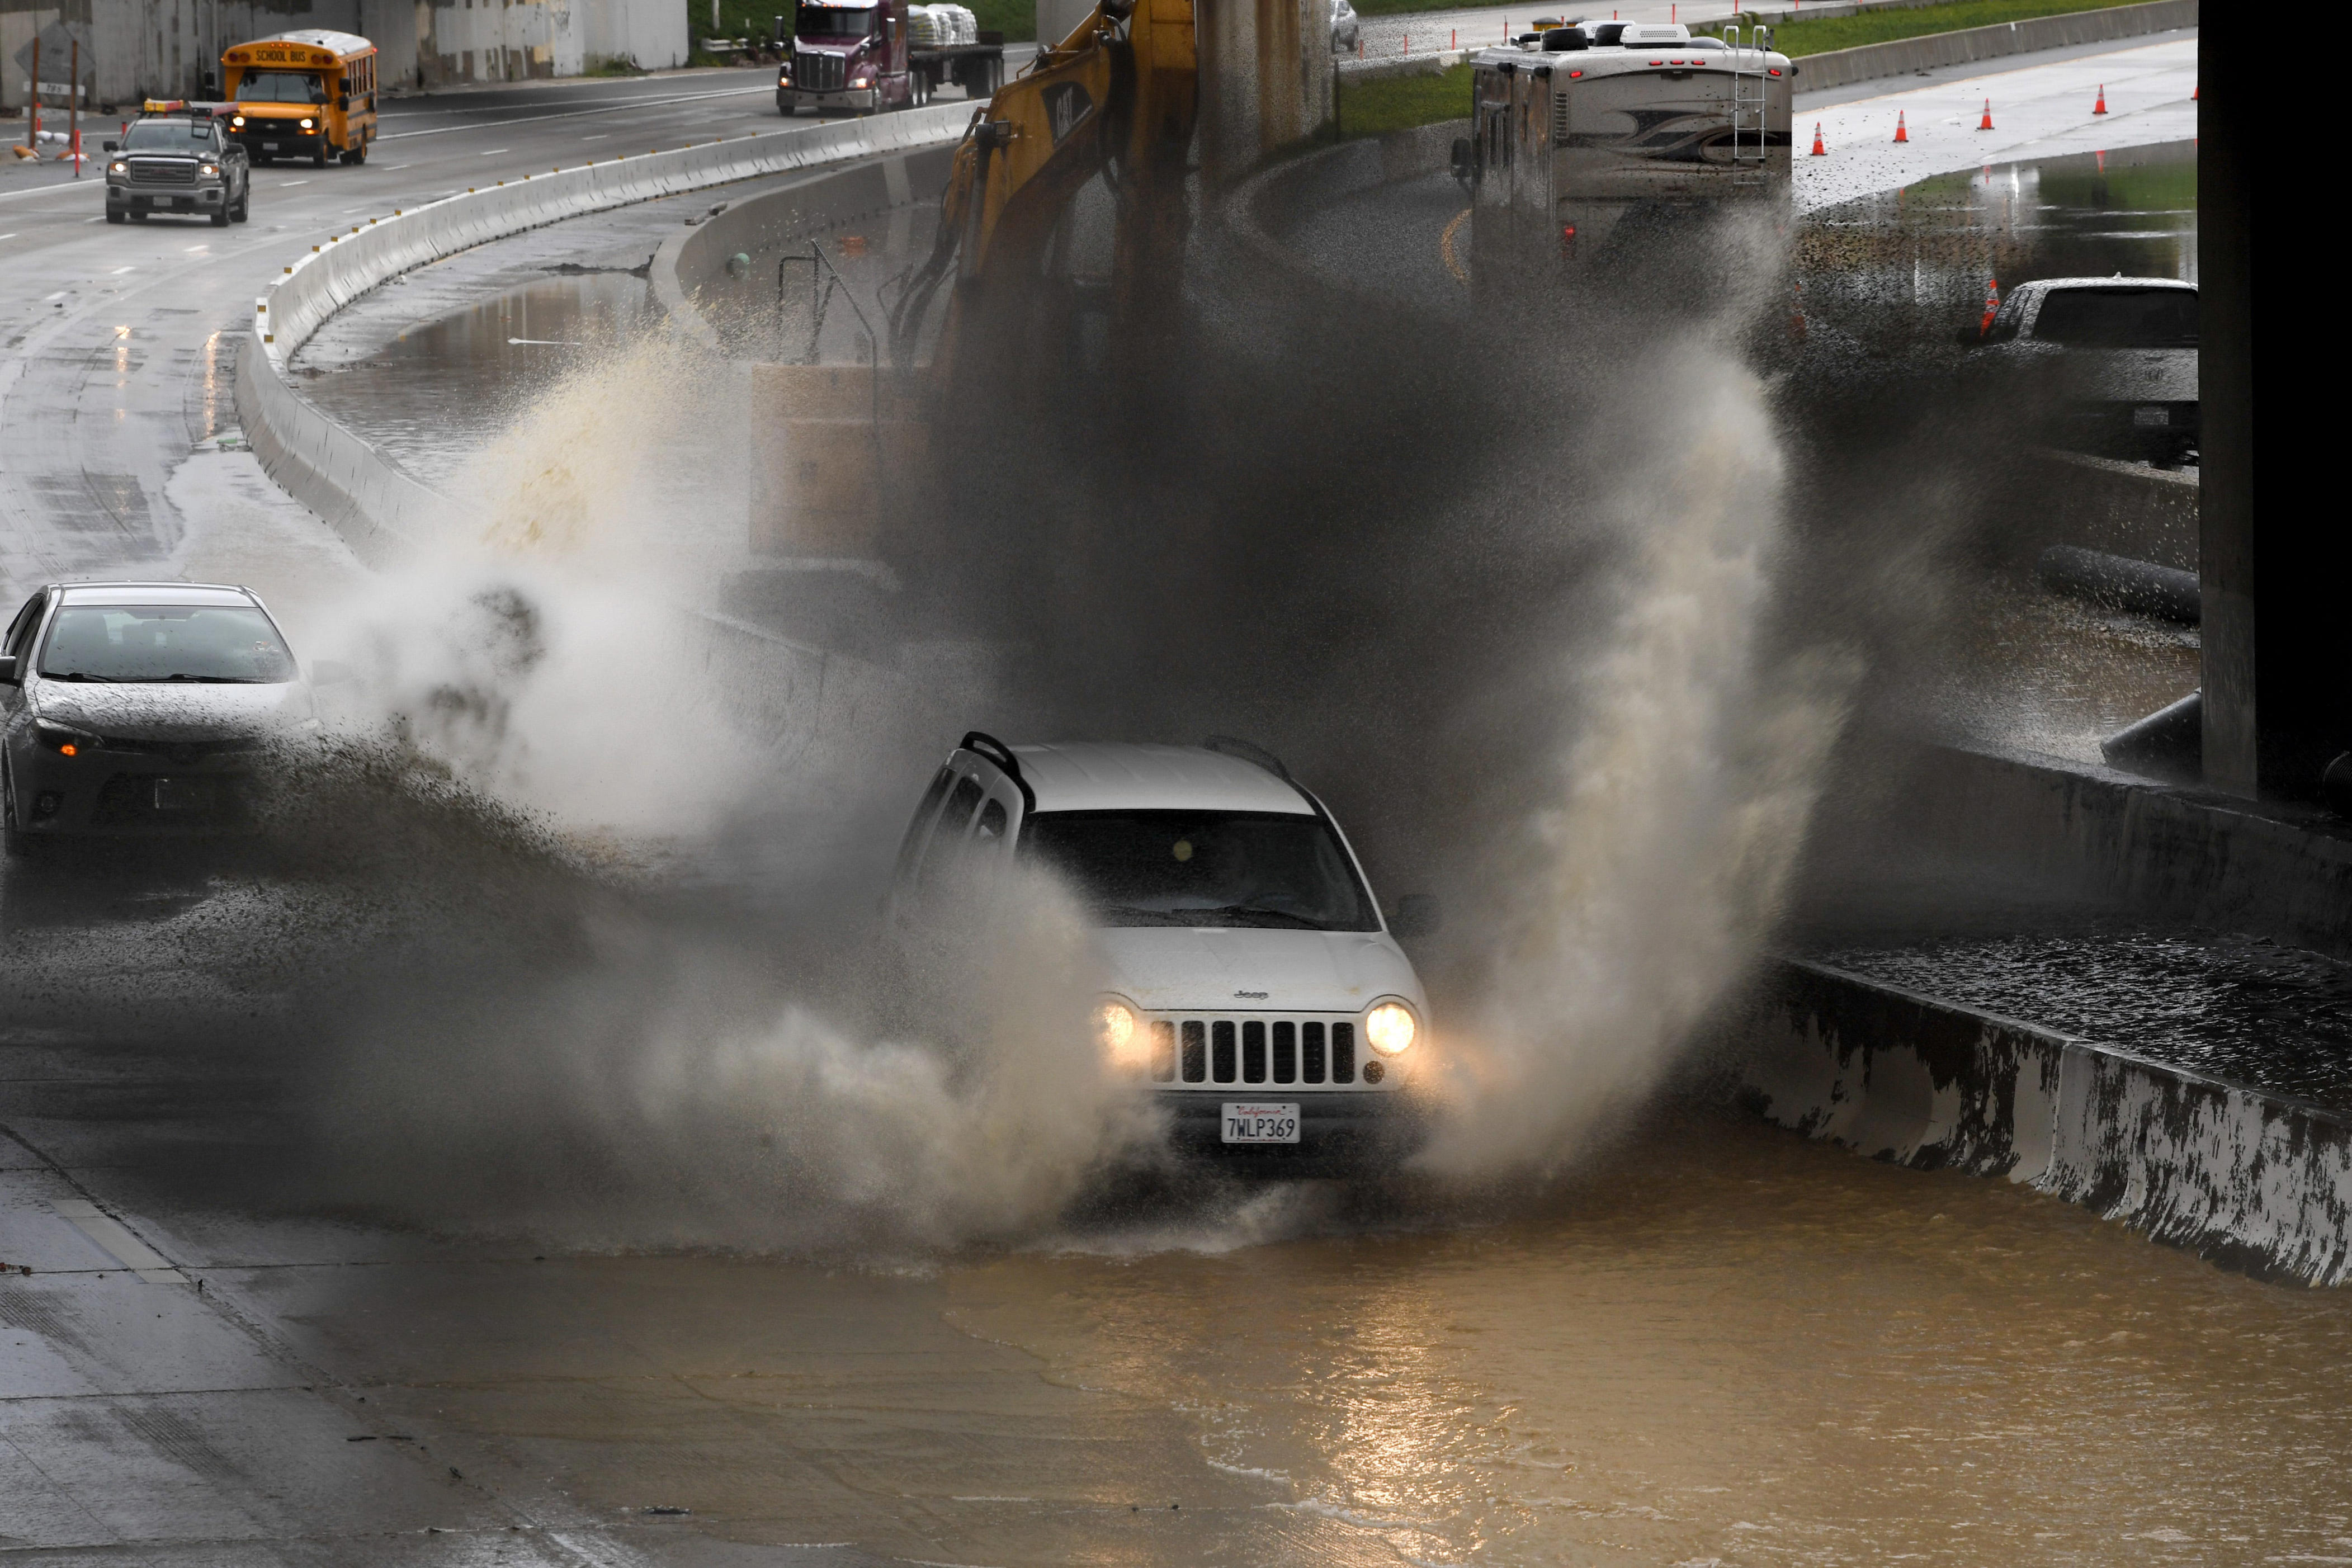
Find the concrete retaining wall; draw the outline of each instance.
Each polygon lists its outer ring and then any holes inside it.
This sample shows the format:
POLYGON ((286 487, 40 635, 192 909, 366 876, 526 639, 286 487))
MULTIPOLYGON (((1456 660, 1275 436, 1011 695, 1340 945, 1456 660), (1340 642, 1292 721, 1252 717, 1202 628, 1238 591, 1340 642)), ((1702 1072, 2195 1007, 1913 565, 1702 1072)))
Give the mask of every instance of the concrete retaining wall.
POLYGON ((2005 1177, 2133 1225, 2156 1238, 2259 1274, 2330 1286, 2352 1277, 2352 1116, 2235 1086, 2095 1044, 1931 999, 1816 964, 1785 961, 1775 968, 1740 1069, 1744 1090, 1771 1121, 1898 1163, 2005 1177))
POLYGON ((1938 746, 1927 748, 1906 777, 1900 795, 1902 832, 1916 847, 2048 885, 2068 885, 2191 921, 2261 931, 2339 955, 2352 955, 2352 825, 2311 807, 2243 801, 2053 759, 1938 746))
MULTIPOLYGON (((1808 94, 1858 82, 2079 44, 2127 38, 2199 26, 2199 0, 2155 0, 2147 4, 2067 14, 2008 24, 1948 32, 1801 57, 1797 59, 1797 89, 1808 94)), ((1819 19, 1829 12, 1806 8, 1803 16, 1819 19)), ((1771 23, 1792 18, 1758 17, 1771 23)))
POLYGON ((332 313, 394 276, 482 243, 587 213, 759 176, 897 150, 933 145, 961 133, 970 106, 942 105, 919 110, 789 129, 525 176, 366 221, 315 247, 256 300, 256 326, 237 360, 238 408, 247 438, 271 478, 343 533, 363 558, 375 563, 422 540, 425 518, 447 504, 298 396, 284 371, 291 353, 332 313))

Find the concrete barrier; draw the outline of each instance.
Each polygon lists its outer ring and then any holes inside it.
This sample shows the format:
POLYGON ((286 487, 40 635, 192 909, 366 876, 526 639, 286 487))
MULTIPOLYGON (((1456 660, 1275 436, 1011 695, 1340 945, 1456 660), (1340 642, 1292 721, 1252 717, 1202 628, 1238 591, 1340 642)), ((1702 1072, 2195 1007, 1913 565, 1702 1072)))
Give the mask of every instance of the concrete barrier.
MULTIPOLYGON (((2121 39, 2199 26, 2199 0, 2154 0, 2148 4, 2118 6, 1937 34, 1801 57, 1795 61, 1799 92, 1809 94, 1864 81, 2081 44, 2121 39)), ((1803 17, 1819 19, 1827 10, 1804 9, 1803 17)), ((1781 18, 1758 17, 1769 23, 1794 18, 1781 18)))
POLYGON ((238 415, 255 451, 274 479, 341 532, 364 559, 378 563, 422 540, 426 519, 447 502, 399 471, 363 440, 326 417, 297 395, 285 376, 289 356, 334 312, 391 278, 474 246, 583 214, 800 168, 936 144, 961 134, 971 107, 958 103, 860 120, 784 129, 511 179, 354 225, 286 269, 256 303, 255 326, 238 358, 238 415))
POLYGON ((1929 998, 1821 965, 1784 960, 1770 975, 1738 1069, 1744 1093, 1769 1121, 1874 1157, 1918 1168, 1953 1168, 2019 1183, 2136 1226, 2156 1238, 2256 1274, 2329 1286, 2352 1279, 2352 1118, 2330 1109, 2227 1083, 2104 1046, 1929 998))

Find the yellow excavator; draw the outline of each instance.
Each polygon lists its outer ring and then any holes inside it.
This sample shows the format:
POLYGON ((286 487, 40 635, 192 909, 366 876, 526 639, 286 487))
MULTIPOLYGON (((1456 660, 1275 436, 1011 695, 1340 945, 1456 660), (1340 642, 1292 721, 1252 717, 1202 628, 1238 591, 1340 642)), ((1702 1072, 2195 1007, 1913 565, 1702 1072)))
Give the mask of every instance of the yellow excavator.
POLYGON ((1085 20, 977 110, 954 155, 933 247, 890 303, 888 333, 894 367, 762 366, 763 403, 784 448, 768 506, 755 506, 754 548, 803 558, 869 561, 884 554, 892 515, 929 503, 936 490, 925 472, 940 447, 934 428, 966 426, 1003 391, 1003 366, 1035 363, 1033 339, 1053 237, 1080 187, 1100 174, 1117 203, 1109 298, 1108 354, 1113 371, 1156 363, 1174 331, 1187 224, 1185 184, 1198 104, 1194 0, 1102 0, 1085 20), (914 366, 919 341, 942 288, 950 291, 928 366, 914 366))

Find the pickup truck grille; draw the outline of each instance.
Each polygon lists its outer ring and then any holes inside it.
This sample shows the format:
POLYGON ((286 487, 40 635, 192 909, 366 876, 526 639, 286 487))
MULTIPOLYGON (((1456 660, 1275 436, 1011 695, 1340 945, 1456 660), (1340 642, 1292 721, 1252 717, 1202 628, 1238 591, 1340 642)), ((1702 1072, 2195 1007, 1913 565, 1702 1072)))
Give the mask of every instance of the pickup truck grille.
POLYGON ((1184 1018, 1152 1020, 1151 1077, 1156 1083, 1352 1085, 1358 1079, 1356 1026, 1352 1020, 1252 1018, 1184 1018))
POLYGON ((192 161, 133 158, 129 161, 129 177, 135 184, 163 185, 194 185, 196 179, 196 166, 192 161))
POLYGON ((796 52, 793 60, 793 84, 800 89, 821 91, 840 90, 845 86, 846 58, 839 54, 796 52))

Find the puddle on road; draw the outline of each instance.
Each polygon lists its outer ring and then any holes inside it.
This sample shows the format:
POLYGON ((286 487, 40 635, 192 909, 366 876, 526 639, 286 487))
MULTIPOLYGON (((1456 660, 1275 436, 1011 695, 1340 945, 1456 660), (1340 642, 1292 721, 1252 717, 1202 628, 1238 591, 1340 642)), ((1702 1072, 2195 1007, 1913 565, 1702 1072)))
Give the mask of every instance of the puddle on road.
POLYGON ((618 271, 555 277, 498 295, 467 310, 409 329, 373 355, 346 368, 299 378, 301 394, 332 417, 396 453, 401 466, 428 484, 447 479, 474 453, 505 429, 528 403, 589 356, 615 347, 659 316, 646 279, 618 271))
POLYGON ((2352 1321, 2338 1296, 2231 1276, 2073 1207, 1992 1180, 1883 1166, 1771 1129, 1703 1117, 1656 1128, 1549 1198, 1469 1213, 1399 1200, 1368 1221, 1328 1185, 1271 1188, 1230 1208, 1068 1241, 1063 1247, 899 1272, 688 1257, 313 1274, 268 1285, 279 1306, 334 1342, 337 1368, 397 1413, 484 1436, 607 1518, 684 1507, 677 1529, 747 1542, 841 1541, 915 1559, 971 1563, 1848 1563, 2316 1560, 2352 1553, 2352 1321))

